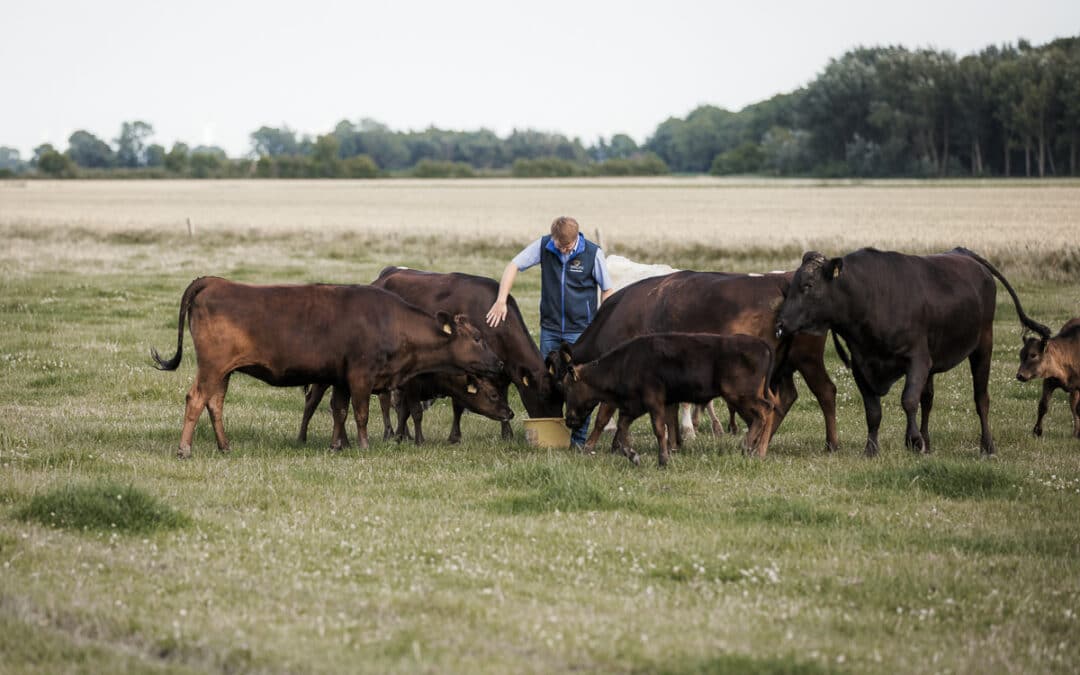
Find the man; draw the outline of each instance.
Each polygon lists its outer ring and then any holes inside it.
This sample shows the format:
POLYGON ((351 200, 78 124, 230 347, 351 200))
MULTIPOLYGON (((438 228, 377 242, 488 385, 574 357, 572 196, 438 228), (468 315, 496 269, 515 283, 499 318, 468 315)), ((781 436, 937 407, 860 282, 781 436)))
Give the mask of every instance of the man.
MULTIPOLYGON (((505 319, 507 312, 506 302, 518 273, 539 264, 542 272, 540 313, 541 319, 540 352, 545 355, 558 348, 562 341, 574 343, 592 320, 598 308, 597 293, 599 288, 601 303, 614 292, 606 266, 603 251, 596 244, 585 239, 575 219, 563 216, 555 219, 552 224, 550 234, 542 237, 525 248, 506 266, 501 277, 497 299, 486 315, 487 323, 495 328, 505 319)), ((572 442, 575 447, 581 447, 586 440, 589 421, 587 416, 582 426, 572 433, 572 442)))

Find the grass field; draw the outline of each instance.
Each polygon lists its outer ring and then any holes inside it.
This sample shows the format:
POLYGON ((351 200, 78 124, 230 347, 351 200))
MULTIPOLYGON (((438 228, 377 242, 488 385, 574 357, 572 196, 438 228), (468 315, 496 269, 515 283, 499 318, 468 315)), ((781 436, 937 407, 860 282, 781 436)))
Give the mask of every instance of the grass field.
MULTIPOLYGON (((879 458, 861 457, 866 428, 855 383, 828 348, 828 367, 839 389, 840 453, 825 454, 822 416, 806 388, 762 461, 742 457, 736 437, 702 434, 660 472, 647 423, 632 429, 642 468, 605 453, 589 456, 526 447, 518 419, 514 441, 501 441, 498 423, 466 415, 461 446, 448 446, 449 405, 441 401, 425 415, 427 446, 384 443, 376 420, 371 450, 329 454, 329 414, 316 415, 307 446, 296 443, 303 394, 236 376, 224 407, 233 453, 218 455, 206 417, 199 424, 192 460, 175 460, 185 395, 195 370, 189 335, 179 373, 154 371, 148 348, 173 353, 179 296, 192 278, 209 273, 252 282, 369 281, 387 264, 493 275, 559 212, 579 216, 588 235, 599 225, 610 249, 682 267, 749 271, 796 266, 804 246, 822 246, 830 254, 871 243, 915 252, 965 245, 991 256, 1017 288, 1029 314, 1055 328, 1080 312, 1076 238, 1080 183, 817 184, 664 179, 655 181, 307 183, 0 183, 0 642, 0 672, 625 672, 714 673, 1076 672, 1080 667, 1080 451, 1061 392, 1054 401, 1042 440, 1030 436, 1040 385, 1014 380, 1021 329, 1005 292, 999 290, 991 396, 997 458, 980 460, 970 377, 965 366, 938 378, 929 458, 905 451, 898 387, 886 399, 879 458)), ((538 273, 520 274, 515 292, 530 326, 537 326, 538 273)))

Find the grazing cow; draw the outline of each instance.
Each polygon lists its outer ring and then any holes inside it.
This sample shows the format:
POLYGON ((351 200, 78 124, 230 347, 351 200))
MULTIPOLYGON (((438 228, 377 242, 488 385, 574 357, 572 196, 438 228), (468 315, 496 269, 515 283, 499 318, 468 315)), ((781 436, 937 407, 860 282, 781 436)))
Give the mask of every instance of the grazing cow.
MULTIPOLYGON (((746 274, 682 271, 664 276, 644 279, 615 293, 604 302, 593 321, 570 350, 574 364, 591 361, 630 338, 664 332, 708 333, 718 335, 745 334, 763 339, 776 353, 776 367, 771 384, 779 396, 779 405, 773 419, 773 433, 798 396, 793 379, 793 372, 799 372, 818 401, 825 419, 826 443, 829 450, 837 449, 835 406, 836 389, 825 368, 823 356, 825 336, 797 335, 781 341, 775 334, 776 313, 794 273, 746 274)), ((602 429, 615 411, 609 406, 601 405, 595 426, 586 444, 587 449, 594 447, 602 429)), ((565 365, 561 359, 549 357, 548 364, 557 381, 561 381, 565 365)), ((612 448, 620 442, 617 435, 612 448)))
POLYGON ((928 421, 934 398, 933 376, 968 360, 973 378, 974 399, 981 424, 981 450, 988 455, 995 451, 988 419, 989 402, 988 385, 991 363, 997 276, 1012 297, 1022 325, 1047 337, 1050 331, 1026 316, 1012 286, 990 263, 967 249, 960 248, 941 254, 920 257, 864 248, 840 258, 829 259, 817 252, 806 252, 777 317, 777 335, 807 333, 824 335, 830 329, 847 343, 851 356, 850 361, 836 342, 842 359, 849 365, 863 399, 868 430, 865 454, 874 455, 879 451, 878 433, 881 417, 880 399, 900 377, 906 377, 901 403, 907 417, 906 445, 913 450, 930 452, 928 421), (921 428, 914 418, 921 403, 921 428))
POLYGON ((1073 422, 1073 435, 1080 439, 1080 318, 1074 318, 1067 322, 1055 337, 1027 338, 1020 352, 1020 364, 1016 377, 1023 383, 1035 378, 1044 378, 1042 394, 1038 404, 1037 417, 1033 432, 1039 438, 1043 432, 1042 421, 1048 410, 1051 396, 1054 390, 1060 388, 1068 393, 1073 422))
MULTIPOLYGON (((772 420, 774 406, 768 384, 773 365, 773 350, 764 340, 745 335, 724 336, 703 334, 665 333, 635 338, 587 363, 574 363, 569 344, 563 343, 558 357, 568 364, 561 382, 566 400, 566 423, 572 428, 580 425, 588 413, 602 400, 619 411, 619 439, 626 439, 631 422, 648 411, 659 447, 659 466, 666 466, 670 457, 671 440, 667 430, 673 428, 677 402, 703 403, 718 396, 733 406, 749 425, 745 447, 760 456, 765 455, 773 427, 772 420)), ((636 465, 639 461, 627 440, 619 440, 621 449, 636 465)))
MULTIPOLYGON (((562 415, 562 398, 546 369, 538 348, 532 339, 513 297, 509 297, 507 319, 494 329, 487 325, 485 315, 498 294, 498 282, 485 277, 458 273, 436 273, 391 266, 382 270, 372 286, 384 289, 429 312, 444 311, 466 316, 481 334, 490 348, 504 363, 504 370, 495 376, 496 383, 504 393, 513 382, 530 417, 556 417, 562 415)), ((454 401, 454 428, 460 428, 460 417, 465 408, 454 401)), ((503 439, 512 437, 512 430, 508 421, 502 421, 503 439)), ((306 407, 302 428, 306 428, 307 422, 314 410, 306 407)))
MULTIPOLYGON (((438 397, 449 396, 456 405, 501 422, 509 421, 514 415, 506 399, 506 389, 498 387, 489 378, 477 378, 459 374, 433 373, 416 376, 400 388, 403 395, 398 398, 396 409, 398 420, 396 438, 400 443, 407 435, 407 420, 410 416, 414 426, 416 446, 424 442, 422 430, 423 402, 438 397)), ((457 423, 461 416, 456 416, 450 439, 451 444, 460 442, 461 432, 457 423)), ((388 394, 380 394, 380 403, 385 398, 389 399, 388 394)))
MULTIPOLYGON (((502 363, 485 343, 479 331, 463 315, 429 314, 385 290, 364 286, 308 285, 255 286, 213 277, 201 277, 189 284, 180 301, 177 353, 167 362, 153 349, 152 356, 161 370, 175 370, 181 361, 186 316, 199 363, 196 377, 188 394, 178 456, 189 457, 195 426, 204 408, 208 409, 220 451, 230 449, 223 429, 223 403, 231 374, 237 370, 275 386, 296 386, 310 383, 335 384, 339 391, 351 390, 360 447, 369 447, 366 428, 371 390, 395 388, 418 372, 454 370, 493 375, 501 371, 502 363)), ((344 427, 344 405, 335 417, 335 444, 340 448, 340 433, 344 427)))
MULTIPOLYGON (((606 263, 613 289, 617 291, 631 284, 644 279, 671 274, 680 270, 664 264, 647 264, 637 262, 616 254, 611 254, 606 257, 606 263)), ((679 418, 680 432, 683 438, 691 439, 696 436, 697 419, 702 406, 692 406, 688 404, 681 404, 679 410, 679 418)), ((713 433, 721 436, 724 430, 718 419, 711 401, 704 408, 710 417, 713 433)), ((729 408, 729 427, 734 433, 734 410, 729 408)), ((603 430, 608 431, 614 430, 614 421, 610 420, 603 430)))

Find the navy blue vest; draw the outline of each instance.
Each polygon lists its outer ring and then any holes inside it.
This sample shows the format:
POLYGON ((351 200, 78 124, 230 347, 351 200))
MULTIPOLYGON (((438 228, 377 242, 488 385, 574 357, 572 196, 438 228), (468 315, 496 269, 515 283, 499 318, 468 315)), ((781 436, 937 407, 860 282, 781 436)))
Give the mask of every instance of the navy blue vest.
POLYGON ((595 315, 597 307, 597 287, 593 274, 598 246, 583 237, 579 240, 585 244, 570 256, 564 266, 550 234, 541 238, 541 264, 542 278, 540 312, 542 328, 563 333, 582 333, 595 315))

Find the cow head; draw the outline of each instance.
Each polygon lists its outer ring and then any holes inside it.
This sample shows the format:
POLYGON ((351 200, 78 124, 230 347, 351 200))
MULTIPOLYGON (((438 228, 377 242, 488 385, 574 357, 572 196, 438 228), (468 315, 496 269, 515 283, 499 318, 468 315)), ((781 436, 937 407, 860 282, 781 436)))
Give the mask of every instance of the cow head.
POLYGON ((567 425, 570 429, 575 430, 582 426, 589 415, 599 402, 599 398, 596 392, 581 375, 582 365, 568 363, 561 380, 561 386, 564 396, 566 405, 565 420, 567 425))
POLYGON ((455 365, 468 372, 481 375, 496 376, 502 371, 502 363, 486 344, 481 333, 468 319, 463 313, 453 316, 444 311, 439 311, 435 316, 437 323, 448 342, 448 349, 455 365))
POLYGON ((1016 376, 1019 381, 1026 382, 1034 378, 1043 378, 1048 376, 1047 366, 1045 362, 1047 339, 1043 338, 1028 337, 1024 340, 1024 344, 1020 351, 1020 364, 1016 376))
POLYGON ((504 391, 489 378, 478 378, 471 375, 453 376, 454 385, 456 392, 455 398, 472 411, 498 421, 508 421, 515 416, 510 408, 504 391))
POLYGON ((561 392, 563 388, 563 378, 567 373, 569 368, 573 363, 573 344, 563 341, 558 349, 550 352, 545 358, 545 367, 554 387, 561 392))
POLYGON ((777 314, 776 335, 780 338, 800 332, 822 335, 828 330, 838 302, 836 288, 843 278, 843 258, 828 259, 816 250, 804 254, 800 267, 796 270, 777 314))
POLYGON ((532 371, 523 365, 518 367, 517 375, 523 402, 528 410, 531 417, 552 417, 561 416, 563 403, 561 391, 553 374, 545 363, 544 369, 537 372, 532 371))

